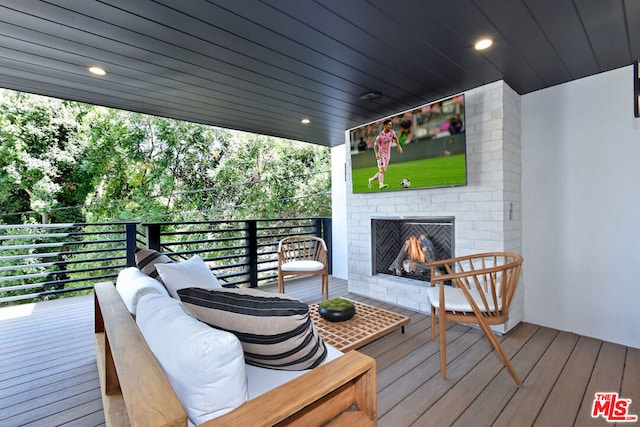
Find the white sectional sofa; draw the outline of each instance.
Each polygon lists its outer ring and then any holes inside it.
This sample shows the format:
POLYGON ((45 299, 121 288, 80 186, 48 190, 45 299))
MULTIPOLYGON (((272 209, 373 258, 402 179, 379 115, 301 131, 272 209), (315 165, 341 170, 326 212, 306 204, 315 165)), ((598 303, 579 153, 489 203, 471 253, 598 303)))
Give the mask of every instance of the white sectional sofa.
POLYGON ((294 424, 319 425, 336 420, 354 425, 376 425, 376 410, 375 360, 355 351, 344 354, 329 346, 326 358, 319 367, 303 370, 282 370, 255 366, 245 363, 241 346, 231 333, 214 329, 192 316, 178 300, 171 297, 162 284, 131 266, 120 273, 115 286, 109 282, 95 284, 96 332, 96 350, 102 388, 105 418, 108 425, 244 425, 261 426, 294 424))

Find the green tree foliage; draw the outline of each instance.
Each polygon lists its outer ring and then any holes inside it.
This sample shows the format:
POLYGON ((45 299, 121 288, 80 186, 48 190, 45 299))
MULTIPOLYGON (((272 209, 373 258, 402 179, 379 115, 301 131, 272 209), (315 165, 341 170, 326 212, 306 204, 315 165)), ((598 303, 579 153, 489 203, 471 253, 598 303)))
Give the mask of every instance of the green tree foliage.
POLYGON ((217 194, 226 196, 217 198, 226 205, 218 204, 218 208, 223 210, 223 215, 230 215, 234 212, 236 218, 246 217, 265 218, 305 216, 330 216, 330 190, 328 149, 320 150, 309 144, 252 134, 238 134, 233 142, 226 150, 220 164, 216 180, 213 184, 217 194))
POLYGON ((183 211, 198 209, 197 198, 198 190, 208 187, 215 176, 215 169, 220 160, 222 149, 230 137, 230 131, 203 125, 113 110, 104 110, 92 118, 91 151, 88 155, 98 167, 95 185, 96 191, 92 194, 88 210, 92 221, 103 221, 107 218, 152 220, 166 215, 172 220, 181 219, 183 211))
POLYGON ((0 204, 0 222, 20 222, 28 216, 6 216, 18 212, 35 212, 42 222, 104 222, 116 220, 161 221, 318 216, 330 215, 330 170, 329 150, 325 147, 197 124, 86 105, 8 91, 4 91, 0 111, 0 199, 7 202, 0 204))
MULTIPOLYGON (((45 222, 52 220, 59 222, 72 221, 80 218, 62 210, 53 211, 58 207, 72 205, 83 202, 89 189, 81 185, 83 176, 77 169, 77 159, 87 143, 82 133, 82 121, 88 107, 81 104, 15 92, 5 91, 0 108, 0 189, 0 212, 7 213, 34 211, 45 222)), ((22 218, 13 216, 10 222, 19 222, 22 218)))

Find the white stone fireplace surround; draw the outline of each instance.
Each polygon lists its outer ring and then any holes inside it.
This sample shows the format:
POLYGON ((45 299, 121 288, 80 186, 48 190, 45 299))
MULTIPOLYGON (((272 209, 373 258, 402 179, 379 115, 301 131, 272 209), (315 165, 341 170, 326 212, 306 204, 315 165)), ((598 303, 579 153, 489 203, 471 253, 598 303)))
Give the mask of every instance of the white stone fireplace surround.
MULTIPOLYGON (((455 256, 492 251, 510 251, 522 253, 520 126, 520 97, 505 82, 500 81, 465 92, 465 118, 467 150, 467 186, 353 194, 352 190, 348 131, 345 137, 346 163, 346 198, 348 253, 348 284, 350 292, 423 312, 431 312, 425 290, 429 283, 386 275, 375 275, 372 271, 372 250, 371 219, 377 217, 455 217, 455 256)), ((494 328, 500 332, 507 331, 524 318, 523 285, 521 277, 510 311, 510 320, 506 327, 494 328)))

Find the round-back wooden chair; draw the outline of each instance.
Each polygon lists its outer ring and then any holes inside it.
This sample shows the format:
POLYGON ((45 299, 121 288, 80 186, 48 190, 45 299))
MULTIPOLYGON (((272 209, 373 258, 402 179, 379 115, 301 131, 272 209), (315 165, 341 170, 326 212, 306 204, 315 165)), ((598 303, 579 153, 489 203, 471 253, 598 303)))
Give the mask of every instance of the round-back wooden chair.
POLYGON ((518 281, 523 260, 521 255, 508 252, 490 252, 436 261, 427 264, 432 268, 431 285, 427 292, 431 304, 432 340, 436 337, 436 317, 439 318, 441 376, 446 379, 446 322, 450 321, 478 325, 497 353, 518 386, 522 386, 522 382, 507 357, 490 327, 492 325, 504 324, 508 321, 509 309, 518 281))
POLYGON ((327 299, 329 298, 328 279, 327 247, 323 239, 316 237, 315 236, 294 236, 285 238, 280 241, 278 249, 278 290, 281 294, 285 292, 284 283, 285 276, 306 275, 321 275, 321 289, 327 299))

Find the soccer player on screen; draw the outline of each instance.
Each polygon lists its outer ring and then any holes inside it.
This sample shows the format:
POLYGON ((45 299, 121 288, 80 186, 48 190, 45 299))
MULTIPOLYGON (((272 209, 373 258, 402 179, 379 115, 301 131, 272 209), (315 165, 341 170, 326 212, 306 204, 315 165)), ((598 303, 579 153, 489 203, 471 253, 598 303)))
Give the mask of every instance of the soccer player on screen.
POLYGON ((372 177, 368 179, 368 187, 371 188, 373 181, 378 180, 379 184, 379 189, 383 189, 388 186, 384 182, 384 176, 390 160, 392 142, 396 142, 396 147, 399 153, 404 152, 399 142, 395 132, 392 128, 392 121, 389 119, 384 121, 383 125, 383 129, 376 138, 374 144, 374 150, 377 160, 378 172, 372 177))

